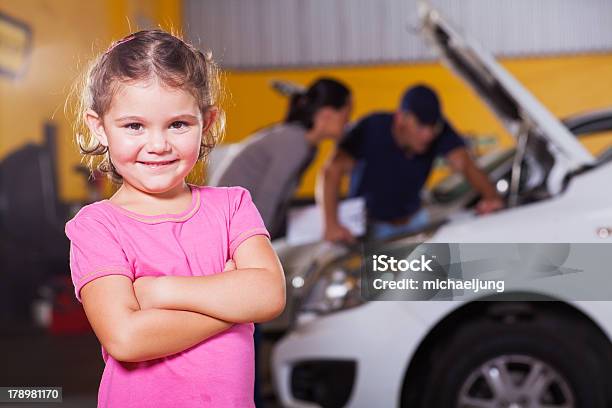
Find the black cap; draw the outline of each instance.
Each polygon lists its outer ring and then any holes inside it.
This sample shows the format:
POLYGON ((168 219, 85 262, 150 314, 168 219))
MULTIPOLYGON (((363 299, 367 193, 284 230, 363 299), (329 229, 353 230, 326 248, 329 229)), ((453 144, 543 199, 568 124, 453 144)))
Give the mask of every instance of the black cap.
POLYGON ((401 100, 400 109, 405 112, 410 112, 414 114, 421 123, 425 124, 434 125, 440 120, 441 114, 441 110, 439 100, 435 91, 429 87, 424 85, 416 85, 406 90, 401 100))

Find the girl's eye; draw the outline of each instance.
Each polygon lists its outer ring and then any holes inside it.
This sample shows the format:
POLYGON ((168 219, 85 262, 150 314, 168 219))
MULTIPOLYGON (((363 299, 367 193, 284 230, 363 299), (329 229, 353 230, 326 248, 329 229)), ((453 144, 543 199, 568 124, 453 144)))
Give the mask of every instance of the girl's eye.
POLYGON ((124 126, 124 127, 130 130, 138 131, 142 129, 142 125, 139 123, 130 123, 124 126))
POLYGON ((182 121, 174 121, 170 126, 171 128, 178 129, 183 129, 187 127, 188 125, 186 122, 182 121))

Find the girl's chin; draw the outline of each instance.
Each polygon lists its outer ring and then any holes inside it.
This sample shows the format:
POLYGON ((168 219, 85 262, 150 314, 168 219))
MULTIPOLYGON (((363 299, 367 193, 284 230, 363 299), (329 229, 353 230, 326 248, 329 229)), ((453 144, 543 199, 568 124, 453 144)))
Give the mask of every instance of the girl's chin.
POLYGON ((170 178, 167 179, 163 177, 157 177, 156 180, 138 181, 128 182, 132 188, 151 194, 161 194, 165 193, 170 192, 174 189, 182 189, 184 182, 184 178, 180 179, 170 178))

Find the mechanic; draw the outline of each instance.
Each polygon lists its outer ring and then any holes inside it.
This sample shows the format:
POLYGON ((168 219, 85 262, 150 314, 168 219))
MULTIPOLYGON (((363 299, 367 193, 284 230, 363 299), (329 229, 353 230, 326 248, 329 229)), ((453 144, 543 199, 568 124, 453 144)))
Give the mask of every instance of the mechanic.
MULTIPOLYGON (((316 155, 318 144, 325 139, 340 140, 352 112, 352 101, 350 89, 340 81, 330 78, 318 78, 304 92, 292 95, 287 115, 283 123, 273 125, 265 128, 248 137, 241 145, 239 150, 221 163, 219 172, 207 184, 214 186, 240 186, 248 189, 257 208, 272 239, 282 236, 282 227, 286 211, 303 174, 316 155)), ((254 388, 256 407, 262 407, 264 403, 262 399, 260 382, 261 332, 257 323, 254 332, 256 361, 255 382, 254 388)))
POLYGON ((283 123, 268 127, 247 138, 236 155, 228 159, 230 163, 223 163, 219 178, 210 183, 219 186, 241 186, 249 190, 267 228, 273 239, 283 235, 282 227, 286 211, 303 174, 316 155, 318 145, 322 140, 331 139, 337 141, 344 135, 344 129, 349 120, 352 108, 351 93, 348 87, 339 81, 331 78, 320 78, 312 83, 304 93, 292 95, 288 115, 283 123))
POLYGON ((426 85, 417 85, 406 90, 401 99, 399 109, 394 113, 373 113, 361 119, 345 136, 337 146, 329 161, 321 171, 317 187, 317 200, 324 210, 325 240, 353 242, 354 238, 349 230, 337 220, 338 197, 342 176, 352 172, 349 193, 349 197, 364 196, 368 220, 368 238, 383 239, 399 234, 415 232, 428 224, 430 215, 421 206, 420 193, 430 173, 436 156, 444 156, 453 171, 460 172, 481 196, 481 200, 477 203, 476 211, 482 215, 503 208, 503 202, 486 175, 476 165, 468 152, 465 143, 442 114, 440 103, 435 91, 426 85))

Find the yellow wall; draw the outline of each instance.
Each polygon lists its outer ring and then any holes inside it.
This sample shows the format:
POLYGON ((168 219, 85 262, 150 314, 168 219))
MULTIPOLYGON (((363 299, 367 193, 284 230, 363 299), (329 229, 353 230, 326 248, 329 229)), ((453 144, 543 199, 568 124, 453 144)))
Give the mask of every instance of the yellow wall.
POLYGON ((160 26, 167 29, 181 29, 181 0, 129 0, 91 1, 69 0, 54 1, 36 0, 20 0, 0 3, 0 12, 28 24, 33 32, 33 49, 27 69, 22 77, 16 79, 0 76, 0 159, 10 152, 29 142, 41 143, 43 123, 50 120, 57 124, 58 132, 58 172, 60 180, 60 194, 65 199, 76 199, 84 197, 85 187, 83 179, 74 173, 73 166, 79 163, 78 151, 72 142, 70 118, 65 116, 63 111, 65 98, 75 78, 81 73, 86 61, 109 45, 111 41, 120 38, 129 32, 129 26, 133 29, 160 26))
MULTIPOLYGON (((353 88, 355 105, 354 119, 374 110, 394 109, 405 87, 424 80, 439 91, 444 109, 448 118, 462 132, 479 135, 498 135, 499 146, 508 146, 514 142, 475 95, 447 69, 435 63, 381 66, 291 70, 273 70, 256 72, 240 71, 228 72, 227 85, 233 99, 227 104, 227 131, 226 142, 236 142, 247 136, 255 129, 278 120, 284 116, 287 102, 269 87, 270 80, 280 79, 307 84, 320 75, 330 75, 341 79, 353 88)), ((561 117, 586 110, 603 107, 612 107, 612 54, 506 60, 502 64, 513 74, 555 114, 561 117)), ((330 151, 330 145, 326 144, 314 164, 306 174, 298 195, 304 197, 312 196, 316 171, 330 151)), ((444 173, 439 172, 436 176, 441 177, 444 173)))
MULTIPOLYGON (((81 73, 86 61, 130 30, 160 26, 181 31, 181 0, 124 0, 94 1, 64 0, 60 1, 22 0, 0 3, 0 11, 30 25, 33 32, 33 51, 26 74, 16 81, 0 76, 0 158, 27 142, 41 142, 43 122, 53 120, 58 126, 60 193, 64 199, 78 199, 84 197, 85 187, 82 179, 71 170, 80 158, 73 143, 69 119, 63 112, 64 99, 75 78, 81 73)), ((256 129, 279 120, 285 115, 286 100, 273 92, 269 86, 270 79, 282 79, 306 84, 321 75, 335 76, 347 82, 354 90, 355 118, 374 110, 393 109, 403 89, 411 84, 425 80, 439 90, 447 115, 460 131, 482 135, 500 135, 500 145, 506 145, 512 142, 488 111, 470 91, 447 70, 436 63, 290 70, 232 71, 227 73, 226 85, 230 96, 226 105, 228 123, 226 141, 239 141, 256 129)), ((504 65, 556 114, 561 116, 598 107, 612 106, 612 55, 584 55, 568 57, 522 59, 505 61, 504 65)), ((314 166, 309 171, 299 192, 300 196, 312 196, 315 170, 329 152, 331 146, 325 145, 314 166)))

